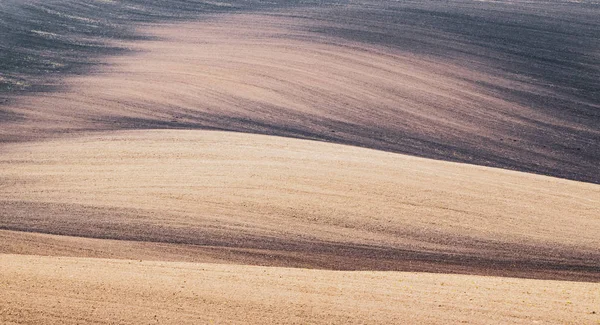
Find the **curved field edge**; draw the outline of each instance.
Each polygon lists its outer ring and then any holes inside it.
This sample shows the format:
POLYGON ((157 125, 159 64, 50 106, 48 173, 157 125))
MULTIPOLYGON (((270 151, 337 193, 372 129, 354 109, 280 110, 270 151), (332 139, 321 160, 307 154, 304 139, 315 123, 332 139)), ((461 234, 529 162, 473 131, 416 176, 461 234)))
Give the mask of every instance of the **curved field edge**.
MULTIPOLYGON (((83 75, 73 75, 61 81, 57 90, 19 98, 2 106, 0 114, 0 141, 24 141, 84 130, 147 129, 163 128, 216 129, 322 140, 426 157, 523 171, 598 183, 597 163, 600 159, 598 119, 598 28, 594 4, 555 3, 509 5, 500 3, 464 3, 458 0, 455 6, 441 6, 435 2, 395 3, 373 1, 359 4, 311 6, 307 3, 258 13, 203 15, 194 22, 171 24, 154 24, 150 18, 135 31, 142 36, 133 39, 109 37, 111 46, 128 50, 118 55, 103 57, 100 65, 83 75)), ((39 43, 52 45, 61 41, 33 33, 39 43)), ((191 6, 212 3, 184 2, 191 6)))
POLYGON ((0 161, 3 185, 0 189, 1 229, 69 236, 177 245, 201 252, 203 247, 231 252, 231 261, 241 261, 244 250, 253 256, 245 259, 258 264, 354 270, 405 270, 486 274, 596 281, 599 273, 598 241, 600 188, 596 185, 522 173, 425 159, 347 146, 267 136, 211 131, 164 131, 97 133, 75 138, 6 145, 0 161))

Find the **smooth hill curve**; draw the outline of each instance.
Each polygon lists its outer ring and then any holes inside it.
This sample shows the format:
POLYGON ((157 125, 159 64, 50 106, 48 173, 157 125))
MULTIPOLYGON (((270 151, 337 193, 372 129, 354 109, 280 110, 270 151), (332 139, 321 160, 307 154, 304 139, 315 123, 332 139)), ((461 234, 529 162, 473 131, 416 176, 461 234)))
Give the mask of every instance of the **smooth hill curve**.
POLYGON ((64 82, 65 90, 20 99, 3 109, 7 111, 0 135, 6 141, 22 141, 78 130, 150 129, 161 128, 216 129, 324 140, 438 159, 464 162, 544 174, 598 183, 597 167, 600 131, 588 118, 576 119, 514 99, 511 94, 524 93, 539 97, 550 96, 550 90, 511 74, 501 75, 491 61, 488 69, 481 62, 476 66, 430 55, 422 55, 405 48, 347 40, 336 34, 311 31, 323 27, 343 27, 343 23, 311 19, 311 11, 291 10, 267 14, 213 15, 201 22, 163 26, 151 25, 141 30, 152 40, 131 42, 115 42, 114 46, 131 50, 131 54, 110 58, 96 73, 69 78, 64 82))
MULTIPOLYGON (((5 230, 174 245, 182 245, 193 256, 207 255, 206 250, 223 252, 218 259, 256 264, 340 269, 409 270, 506 275, 598 281, 599 272, 600 186, 516 172, 425 159, 341 145, 260 135, 207 131, 169 131, 165 130, 104 133, 47 141, 4 145, 0 162, 0 205, 0 227, 5 230)), ((30 247, 27 254, 49 253, 43 246, 38 253, 30 247)), ((86 256, 86 252, 73 250, 67 255, 86 256)), ((8 245, 5 252, 19 252, 18 248, 8 245)), ((166 254, 170 260, 178 260, 177 254, 166 254)), ((70 245, 90 246, 75 240, 70 245)))
POLYGON ((10 0, 0 3, 0 149, 0 323, 332 323, 524 323, 595 324, 599 319, 600 245, 600 97, 599 4, 594 1, 361 1, 182 1, 10 0))

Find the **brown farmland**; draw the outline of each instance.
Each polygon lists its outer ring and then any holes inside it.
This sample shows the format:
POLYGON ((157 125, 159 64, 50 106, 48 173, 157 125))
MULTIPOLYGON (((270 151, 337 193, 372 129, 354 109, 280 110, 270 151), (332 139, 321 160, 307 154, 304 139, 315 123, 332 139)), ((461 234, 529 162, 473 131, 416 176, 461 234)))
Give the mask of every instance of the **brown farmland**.
MULTIPOLYGON (((53 80, 52 90, 10 95, 0 108, 0 324, 278 323, 361 324, 419 323, 524 324, 537 323, 600 324, 600 187, 597 175, 600 133, 593 108, 599 105, 587 74, 567 88, 561 71, 539 77, 536 65, 518 75, 502 64, 515 49, 449 36, 453 25, 445 21, 435 39, 424 26, 409 37, 402 23, 384 23, 386 10, 425 16, 418 5, 374 3, 316 6, 306 4, 234 13, 204 14, 193 20, 186 16, 159 23, 141 20, 134 25, 138 38, 104 38, 104 42, 126 52, 104 56, 87 71, 53 80), (440 42, 438 47, 407 42, 420 36, 421 41, 440 42)), ((547 10, 543 19, 560 14, 566 25, 584 12, 547 10)), ((584 66, 596 54, 593 36, 587 53, 577 60, 584 66)), ((431 20, 458 19, 475 22, 464 16, 447 13, 431 20)), ((1 80, 25 84, 13 71, 1 80)), ((459 2, 470 16, 480 5, 459 2)), ((58 43, 60 34, 37 33, 58 43)), ((591 77, 597 66, 589 65, 591 77)))

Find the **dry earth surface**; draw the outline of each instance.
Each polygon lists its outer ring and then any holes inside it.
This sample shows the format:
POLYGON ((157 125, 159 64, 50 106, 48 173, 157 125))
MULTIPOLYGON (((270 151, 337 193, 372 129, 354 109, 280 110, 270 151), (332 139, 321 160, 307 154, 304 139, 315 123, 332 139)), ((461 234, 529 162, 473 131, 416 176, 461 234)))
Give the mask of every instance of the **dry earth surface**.
MULTIPOLYGON (((305 4, 258 13, 204 15, 201 20, 158 25, 149 19, 137 20, 137 37, 106 37, 108 49, 125 49, 119 56, 105 57, 90 72, 62 79, 48 91, 0 102, 0 324, 99 323, 347 323, 600 324, 600 202, 598 105, 595 58, 600 56, 594 4, 546 4, 546 12, 527 2, 457 2, 447 10, 434 4, 369 2, 316 6, 305 4), (447 160, 506 168, 502 169, 455 163, 447 160), (532 174, 522 171, 564 177, 570 180, 532 174), (494 14, 505 23, 492 25, 494 14)), ((64 65, 42 46, 49 42, 67 54, 72 43, 92 52, 101 48, 86 29, 88 39, 36 30, 33 45, 21 54, 0 43, 0 73, 0 89, 32 81, 9 63, 42 57, 46 68, 64 65)), ((109 29, 111 17, 96 20, 60 13, 61 7, 113 15, 110 7, 63 0, 42 4, 30 0, 28 10, 109 29)), ((150 17, 157 16, 158 0, 148 12, 143 5, 127 7, 150 17)), ((197 2, 177 2, 170 14, 175 15, 197 2)), ((226 3, 201 3, 216 10, 226 3)), ((11 20, 0 19, 0 27, 9 28, 11 20)), ((18 2, 0 3, 3 10, 18 2)), ((0 29, 0 40, 15 40, 6 36, 0 29)))
MULTIPOLYGON (((342 23, 311 18, 315 12, 298 10, 292 12, 264 14, 233 14, 209 16, 196 23, 139 27, 151 40, 134 42, 110 41, 116 47, 129 49, 131 54, 108 58, 92 75, 72 76, 61 83, 64 91, 40 93, 4 107, 15 118, 6 118, 0 130, 0 141, 22 141, 81 130, 147 129, 163 128, 214 129, 316 139, 438 159, 473 163, 600 183, 597 167, 600 156, 600 133, 596 116, 599 107, 596 101, 584 112, 576 112, 577 103, 561 109, 552 108, 554 104, 566 101, 571 97, 553 98, 561 87, 542 87, 525 77, 502 72, 502 67, 469 60, 460 64, 451 59, 413 53, 406 47, 392 47, 349 40, 332 33, 316 33, 311 30, 346 26, 342 23), (532 98, 543 97, 546 101, 542 110, 532 101, 515 100, 515 95, 525 93, 532 98)), ((483 51, 472 44, 463 44, 465 51, 483 51)))
MULTIPOLYGON (((152 131, 122 131, 55 140, 4 145, 0 165, 2 209, 0 227, 6 230, 44 233, 59 235, 199 246, 231 252, 233 259, 244 249, 251 256, 241 256, 262 264, 343 269, 411 270, 599 280, 600 186, 516 172, 425 159, 367 149, 303 140, 217 131, 156 130, 152 131)), ((10 253, 21 251, 10 243, 2 249, 10 253)))
POLYGON ((397 324, 402 323, 423 324, 457 323, 482 324, 597 324, 600 319, 597 309, 600 304, 599 284, 458 275, 449 275, 418 273, 362 271, 358 272, 311 270, 237 265, 201 264, 53 257, 2 255, 0 259, 0 302, 0 320, 4 324, 22 324, 24 320, 37 324, 116 324, 200 324, 397 324))

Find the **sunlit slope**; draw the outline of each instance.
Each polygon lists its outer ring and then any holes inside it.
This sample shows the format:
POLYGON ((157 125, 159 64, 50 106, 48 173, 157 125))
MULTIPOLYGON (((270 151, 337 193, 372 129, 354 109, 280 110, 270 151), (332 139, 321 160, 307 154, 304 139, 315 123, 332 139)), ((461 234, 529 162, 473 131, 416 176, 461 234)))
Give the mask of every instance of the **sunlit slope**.
MULTIPOLYGON (((335 33, 315 32, 321 28, 343 28, 343 22, 325 21, 313 11, 289 10, 270 14, 221 15, 206 17, 200 22, 167 26, 150 25, 140 29, 150 40, 132 42, 114 41, 114 46, 131 50, 130 54, 109 58, 91 74, 67 78, 57 91, 19 99, 5 109, 0 138, 6 141, 22 141, 77 130, 149 129, 160 128, 195 128, 228 130, 324 140, 438 159, 458 161, 538 173, 591 182, 600 182, 596 172, 600 133, 593 119, 567 109, 550 109, 554 104, 574 99, 563 98, 523 76, 499 72, 493 49, 482 49, 479 43, 461 43, 466 52, 478 54, 483 62, 472 65, 452 59, 415 52, 415 48, 349 40, 335 33), (516 94, 527 94, 532 98, 546 98, 548 109, 515 98, 516 94)), ((448 43, 434 38, 424 38, 425 43, 448 43)))
POLYGON ((281 324, 384 324, 407 323, 429 324, 452 323, 489 324, 596 324, 600 317, 597 310, 600 302, 599 284, 454 275, 389 272, 343 272, 230 265, 179 263, 5 255, 0 255, 0 321, 4 324, 79 324, 83 323, 106 324, 174 323, 181 324, 241 324, 258 323, 281 324))
MULTIPOLYGON (((211 131, 164 131, 105 132, 58 140, 5 145, 1 156, 0 225, 1 229, 59 235, 210 247, 224 251, 244 249, 256 255, 250 263, 343 269, 387 269, 515 275, 535 277, 597 279, 600 268, 600 209, 600 186, 522 173, 424 159, 341 145, 260 135, 211 131)), ((241 259, 232 254, 232 261, 241 259)))

